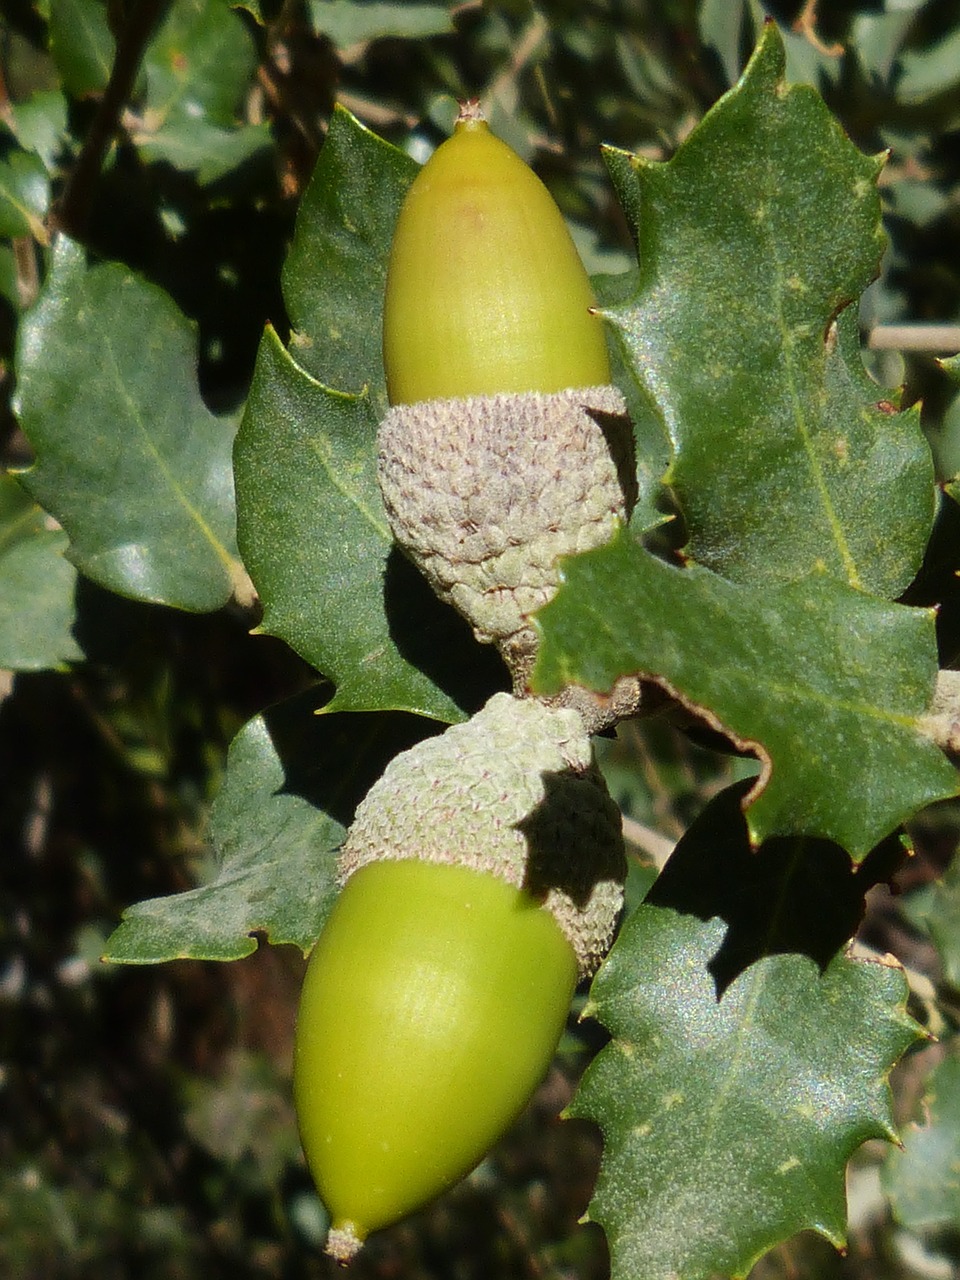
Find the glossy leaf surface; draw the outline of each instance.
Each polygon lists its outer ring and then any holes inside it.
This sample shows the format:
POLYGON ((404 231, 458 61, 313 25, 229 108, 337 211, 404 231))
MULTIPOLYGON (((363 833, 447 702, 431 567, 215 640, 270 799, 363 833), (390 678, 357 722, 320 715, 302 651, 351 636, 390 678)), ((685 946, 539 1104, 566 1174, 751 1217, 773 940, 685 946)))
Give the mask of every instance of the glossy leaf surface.
POLYGON ((466 705, 481 705, 485 690, 502 678, 493 651, 480 649, 460 617, 437 601, 419 575, 394 548, 375 477, 376 420, 369 397, 340 394, 321 385, 296 364, 271 330, 261 344, 257 370, 235 451, 241 549, 264 606, 263 629, 282 638, 337 685, 335 709, 405 709, 449 721, 463 718, 466 705))
POLYGON ((215 610, 229 598, 242 573, 236 559, 233 483, 230 461, 234 424, 209 412, 200 396, 196 380, 195 330, 164 293, 119 265, 88 267, 81 247, 61 236, 55 251, 53 266, 38 303, 24 322, 18 357, 17 408, 22 426, 36 453, 36 462, 23 478, 27 489, 65 528, 70 539, 69 556, 83 573, 119 594, 196 611, 215 610))
POLYGON ((668 163, 652 163, 621 152, 607 152, 610 173, 637 240, 640 269, 635 297, 607 311, 636 372, 672 440, 674 457, 669 473, 689 528, 688 554, 718 572, 741 581, 790 581, 819 566, 852 585, 894 598, 907 587, 919 566, 934 514, 933 466, 914 411, 899 415, 885 393, 866 376, 859 356, 855 311, 850 305, 877 273, 883 244, 876 184, 881 161, 857 152, 813 89, 785 84, 782 38, 770 23, 741 82, 710 111, 668 163))
POLYGON ((685 703, 701 710, 769 765, 762 787, 747 800, 746 818, 754 842, 775 835, 803 834, 837 841, 858 859, 921 806, 957 791, 956 771, 919 730, 918 721, 931 702, 937 665, 932 613, 886 603, 855 591, 824 574, 759 593, 695 566, 678 570, 648 553, 626 533, 607 546, 568 561, 564 584, 556 598, 537 615, 543 642, 532 686, 547 694, 571 682, 606 692, 621 675, 640 674, 657 679, 685 703))
POLYGON ((589 1216, 604 1227, 611 1250, 613 1280, 704 1280, 713 1274, 744 1275, 762 1252, 801 1229, 814 1229, 838 1246, 845 1238, 844 1170, 847 1158, 866 1138, 893 1137, 887 1076, 895 1060, 917 1035, 904 1010, 905 984, 899 970, 837 957, 822 974, 809 958, 789 955, 764 958, 740 975, 719 1001, 707 965, 722 936, 724 926, 644 904, 633 915, 592 987, 590 1009, 614 1037, 589 1068, 570 1112, 600 1123, 605 1141, 603 1164, 589 1216))

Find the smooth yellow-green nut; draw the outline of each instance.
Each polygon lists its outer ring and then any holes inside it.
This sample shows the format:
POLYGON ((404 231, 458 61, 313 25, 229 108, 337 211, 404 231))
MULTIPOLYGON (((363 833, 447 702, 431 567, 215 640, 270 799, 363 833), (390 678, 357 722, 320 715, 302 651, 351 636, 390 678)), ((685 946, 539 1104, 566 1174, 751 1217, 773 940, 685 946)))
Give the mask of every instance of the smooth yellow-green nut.
POLYGON ((572 950, 552 916, 528 895, 491 874, 462 867, 408 860, 365 865, 346 885, 310 958, 298 1014, 294 1082, 300 1131, 309 1166, 332 1219, 327 1251, 347 1262, 368 1234, 422 1206, 470 1171, 517 1116, 546 1071, 564 1025, 578 972, 572 950))
POLYGON ((592 763, 590 743, 577 713, 496 694, 474 718, 397 756, 359 806, 340 857, 344 888, 311 956, 298 1014, 294 1075, 296 1104, 305 1153, 333 1222, 327 1251, 348 1261, 368 1233, 421 1206, 469 1171, 518 1115, 545 1072, 562 1029, 577 976, 593 972, 611 943, 622 900, 625 865, 619 814, 592 763))
POLYGON ((450 136, 424 165, 405 198, 394 235, 386 284, 383 347, 388 394, 391 404, 509 392, 550 392, 609 383, 610 371, 602 325, 591 309, 596 304, 588 277, 559 210, 544 185, 512 149, 492 134, 486 123, 468 103, 450 136))
MULTIPOLYGON (((497 644, 512 674, 516 693, 524 693, 538 643, 529 617, 551 599, 560 583, 560 558, 605 544, 629 517, 636 495, 633 435, 623 396, 611 383, 602 323, 594 313, 590 283, 560 214, 545 187, 512 150, 494 136, 469 103, 449 140, 440 146, 413 183, 400 212, 390 259, 385 296, 384 361, 391 405, 378 433, 378 479, 393 537, 440 597, 466 617, 479 641, 497 644)), ((600 706, 577 697, 592 730, 599 729, 636 709, 635 689, 600 706)))

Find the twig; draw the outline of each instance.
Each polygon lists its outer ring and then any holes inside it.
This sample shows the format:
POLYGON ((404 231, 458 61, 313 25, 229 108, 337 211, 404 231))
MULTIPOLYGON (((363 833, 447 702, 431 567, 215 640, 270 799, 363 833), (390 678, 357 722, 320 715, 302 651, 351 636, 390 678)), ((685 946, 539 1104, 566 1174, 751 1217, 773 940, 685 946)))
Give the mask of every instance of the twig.
POLYGON ((647 855, 654 863, 658 869, 662 869, 674 848, 674 841, 652 828, 634 819, 623 815, 622 822, 623 835, 626 841, 647 855))
POLYGON ((145 49, 156 26, 170 0, 138 0, 118 38, 115 56, 108 83, 63 194, 50 215, 51 229, 64 231, 75 238, 82 238, 89 216, 95 190, 108 149, 117 131, 122 111, 132 92, 145 49))
POLYGON ((960 326, 950 324, 917 323, 913 324, 879 325, 871 330, 868 339, 869 348, 875 350, 893 350, 934 353, 955 353, 960 351, 960 326))

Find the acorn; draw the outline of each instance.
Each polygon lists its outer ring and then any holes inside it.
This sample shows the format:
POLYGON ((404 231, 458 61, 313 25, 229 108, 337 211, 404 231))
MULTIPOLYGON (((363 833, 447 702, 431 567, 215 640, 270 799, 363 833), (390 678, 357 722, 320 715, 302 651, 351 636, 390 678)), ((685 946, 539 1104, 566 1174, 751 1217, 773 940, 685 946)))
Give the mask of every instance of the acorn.
POLYGON ((327 1251, 343 1262, 353 1257, 368 1234, 419 1208, 469 1172, 522 1111, 548 1066, 562 1032, 577 980, 594 972, 611 943, 622 903, 625 862, 619 813, 592 762, 590 742, 577 712, 497 693, 475 717, 397 756, 360 805, 341 852, 340 867, 345 884, 309 960, 297 1022, 294 1087, 301 1136, 312 1174, 332 1218, 327 1251))
MULTIPOLYGON (((512 673, 515 693, 524 694, 538 643, 529 618, 552 597, 560 583, 559 558, 603 545, 629 517, 636 495, 632 430, 622 394, 611 383, 607 348, 591 285, 559 210, 546 188, 515 152, 492 134, 475 103, 467 103, 451 135, 425 164, 410 188, 399 215, 389 261, 384 308, 383 353, 390 408, 379 429, 378 478, 394 538, 442 598, 468 619, 479 641, 497 644, 512 673)), ((587 713, 593 730, 611 717, 587 713)))

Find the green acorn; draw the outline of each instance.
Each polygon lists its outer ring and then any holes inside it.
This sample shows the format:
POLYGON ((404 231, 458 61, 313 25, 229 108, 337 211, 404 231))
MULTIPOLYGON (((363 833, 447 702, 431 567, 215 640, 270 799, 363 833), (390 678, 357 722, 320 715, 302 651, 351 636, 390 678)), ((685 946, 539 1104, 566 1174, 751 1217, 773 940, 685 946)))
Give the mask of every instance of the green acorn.
MULTIPOLYGON (((636 494, 632 430, 622 395, 611 383, 606 345, 590 283, 556 204, 532 170, 490 131, 474 104, 466 104, 450 138, 439 147, 415 179, 400 212, 389 263, 384 310, 384 361, 391 408, 380 427, 378 478, 394 537, 441 597, 464 614, 480 641, 496 643, 512 671, 516 693, 523 694, 536 651, 536 637, 528 618, 552 597, 560 583, 559 558, 604 544, 629 516, 636 494)), ((589 721, 591 729, 605 722, 603 714, 589 721)))
POLYGON ((332 1222, 327 1250, 344 1262, 356 1253, 366 1236, 421 1206, 470 1171, 520 1113, 548 1067, 565 1022, 577 979, 592 974, 610 945, 622 902, 625 865, 619 814, 591 760, 590 743, 577 713, 498 693, 476 717, 397 756, 360 805, 340 857, 345 886, 310 958, 298 1016, 294 1076, 295 1096, 304 1150, 332 1222))

